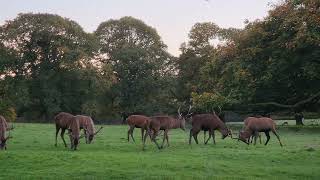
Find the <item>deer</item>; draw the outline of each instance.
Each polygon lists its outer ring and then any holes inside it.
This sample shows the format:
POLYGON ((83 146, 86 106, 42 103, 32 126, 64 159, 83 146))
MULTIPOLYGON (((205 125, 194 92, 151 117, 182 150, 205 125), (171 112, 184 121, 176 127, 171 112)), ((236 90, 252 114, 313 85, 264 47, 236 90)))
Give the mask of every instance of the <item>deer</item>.
POLYGON ((59 112, 54 118, 55 123, 56 127, 55 145, 57 148, 57 137, 60 130, 61 128, 61 135, 60 133, 61 139, 62 139, 65 146, 66 148, 67 146, 67 145, 65 141, 64 136, 65 130, 69 128, 70 126, 71 121, 74 117, 75 116, 69 113, 63 112, 59 112))
MULTIPOLYGON (((182 114, 180 112, 180 108, 179 106, 178 113, 178 117, 176 118, 169 116, 154 116, 150 117, 151 121, 150 120, 149 131, 149 136, 153 138, 150 139, 155 143, 158 148, 158 149, 162 149, 164 146, 165 139, 167 141, 167 145, 169 148, 169 139, 168 134, 169 130, 173 129, 177 129, 179 128, 185 131, 185 121, 186 121, 182 114), (161 129, 162 131, 163 130, 164 132, 162 144, 160 147, 156 140, 156 137, 161 129)), ((145 145, 146 137, 147 137, 147 133, 145 133, 144 141, 144 145, 145 145)), ((190 107, 188 114, 189 114, 191 108, 190 107)))
MULTIPOLYGON (((84 131, 84 135, 86 142, 86 144, 91 144, 92 141, 95 135, 99 133, 103 127, 101 126, 99 130, 97 131, 95 130, 94 123, 91 117, 83 115, 76 115, 76 116, 79 121, 80 129, 83 129, 84 131)), ((80 140, 82 137, 84 136, 80 136, 80 140)))
POLYGON ((128 134, 127 139, 129 143, 130 139, 130 135, 134 143, 135 141, 133 134, 134 128, 140 128, 141 130, 141 137, 143 142, 144 136, 144 131, 148 131, 148 129, 151 119, 149 117, 142 115, 130 115, 127 119, 127 123, 129 126, 128 134))
POLYGON ((0 114, 0 150, 5 150, 7 149, 6 144, 8 139, 13 138, 10 136, 10 133, 7 137, 6 136, 6 132, 9 131, 9 134, 11 130, 14 128, 13 126, 9 128, 8 123, 7 125, 6 119, 2 116, 0 114))
POLYGON ((276 131, 276 123, 270 118, 264 117, 260 117, 262 118, 252 118, 248 123, 244 130, 240 131, 238 139, 249 145, 249 141, 248 140, 251 136, 255 136, 255 140, 254 145, 256 144, 256 137, 257 133, 262 132, 264 132, 267 138, 267 140, 265 143, 265 145, 267 145, 270 139, 270 137, 269 132, 272 131, 274 135, 276 135, 281 147, 283 146, 280 140, 280 138, 276 131))
MULTIPOLYGON (((245 127, 248 126, 250 120, 257 118, 255 117, 247 117, 244 121, 244 128, 243 129, 247 128, 245 127)), ((251 144, 254 138, 256 138, 254 135, 248 138, 248 144, 250 142, 251 144), (250 141, 251 138, 251 143, 250 141)), ((261 135, 258 131, 257 135, 259 138, 260 145, 262 143, 261 140, 261 135)))
POLYGON ((222 139, 226 138, 227 136, 231 135, 231 132, 226 126, 223 122, 216 114, 217 113, 213 113, 211 114, 199 114, 192 116, 192 127, 190 130, 189 143, 191 146, 191 141, 192 137, 193 137, 196 143, 197 144, 198 144, 198 140, 197 137, 198 133, 202 130, 205 131, 209 131, 209 136, 207 140, 205 142, 206 145, 212 136, 213 140, 213 143, 216 144, 214 131, 217 130, 219 130, 222 135, 222 139))
POLYGON ((79 143, 80 137, 80 131, 79 116, 73 116, 70 120, 68 126, 68 131, 70 140, 71 150, 77 150, 77 147, 79 143))

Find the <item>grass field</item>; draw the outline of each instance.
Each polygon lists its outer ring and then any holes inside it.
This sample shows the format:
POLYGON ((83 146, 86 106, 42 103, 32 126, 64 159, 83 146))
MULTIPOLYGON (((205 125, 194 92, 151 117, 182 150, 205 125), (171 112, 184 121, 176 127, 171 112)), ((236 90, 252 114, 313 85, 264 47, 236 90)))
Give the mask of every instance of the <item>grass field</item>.
POLYGON ((53 124, 17 124, 11 135, 15 137, 8 142, 8 151, 0 151, 0 179, 60 179, 64 178, 81 179, 320 179, 320 127, 311 128, 283 127, 278 130, 285 147, 280 147, 274 135, 272 135, 268 146, 261 145, 251 146, 228 138, 222 141, 220 133, 216 133, 217 144, 204 145, 202 133, 198 138, 202 144, 197 145, 193 142, 191 146, 187 145, 188 133, 181 130, 172 130, 169 135, 171 144, 169 148, 158 150, 148 139, 146 151, 141 151, 140 130, 135 130, 136 143, 128 143, 126 139, 127 126, 106 126, 98 136, 93 144, 87 145, 82 140, 78 151, 71 151, 63 147, 61 139, 58 139, 59 146, 54 148, 54 134, 55 130, 53 124))

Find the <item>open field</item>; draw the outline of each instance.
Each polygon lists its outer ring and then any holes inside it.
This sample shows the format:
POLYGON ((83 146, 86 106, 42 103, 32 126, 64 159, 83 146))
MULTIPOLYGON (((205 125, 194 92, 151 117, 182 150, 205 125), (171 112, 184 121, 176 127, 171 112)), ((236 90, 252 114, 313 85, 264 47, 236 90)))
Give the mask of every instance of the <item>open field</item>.
POLYGON ((203 145, 203 132, 198 138, 202 144, 197 145, 193 142, 191 146, 187 145, 189 131, 185 132, 181 130, 173 130, 169 133, 170 147, 159 151, 148 139, 146 151, 141 150, 140 130, 136 128, 135 133, 136 143, 128 143, 126 139, 127 126, 106 126, 98 136, 94 144, 87 145, 81 142, 79 150, 74 152, 63 147, 61 139, 58 139, 59 147, 54 147, 54 137, 55 129, 53 124, 15 124, 16 128, 12 133, 13 138, 8 142, 8 151, 0 151, 0 179, 59 179, 64 178, 87 179, 114 179, 118 178, 125 179, 211 179, 215 178, 226 179, 320 179, 320 127, 306 128, 300 129, 296 127, 282 127, 278 130, 285 147, 281 148, 273 134, 268 145, 247 146, 246 144, 229 139, 222 140, 220 134, 216 133, 217 144, 203 145))

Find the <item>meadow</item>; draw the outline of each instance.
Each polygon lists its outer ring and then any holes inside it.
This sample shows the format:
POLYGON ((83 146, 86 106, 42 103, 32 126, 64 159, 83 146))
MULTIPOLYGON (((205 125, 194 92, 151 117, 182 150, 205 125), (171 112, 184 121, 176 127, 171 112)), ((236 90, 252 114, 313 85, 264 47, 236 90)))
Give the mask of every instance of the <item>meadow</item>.
MULTIPOLYGON (((276 138, 272 133, 270 143, 266 146, 259 143, 255 146, 245 144, 229 138, 222 140, 220 133, 216 132, 217 145, 213 145, 211 140, 209 145, 203 145, 203 133, 199 134, 199 146, 192 140, 192 145, 188 145, 189 130, 185 132, 179 129, 169 131, 170 147, 160 150, 148 139, 146 149, 142 152, 140 129, 135 129, 135 134, 136 143, 128 143, 126 138, 128 129, 126 125, 106 125, 102 131, 97 137, 92 144, 85 144, 83 139, 77 151, 72 151, 64 147, 59 136, 58 147, 54 147, 54 139, 55 129, 53 124, 37 124, 15 123, 15 130, 10 134, 14 137, 8 141, 8 151, 0 151, 0 179, 60 179, 64 178, 77 179, 318 179, 320 175, 320 126, 310 126, 302 128, 293 126, 279 127, 278 132, 285 147, 280 147, 276 138)), ((231 127, 235 132, 241 126, 235 125, 231 127)), ((263 141, 266 141, 263 134, 263 141)))

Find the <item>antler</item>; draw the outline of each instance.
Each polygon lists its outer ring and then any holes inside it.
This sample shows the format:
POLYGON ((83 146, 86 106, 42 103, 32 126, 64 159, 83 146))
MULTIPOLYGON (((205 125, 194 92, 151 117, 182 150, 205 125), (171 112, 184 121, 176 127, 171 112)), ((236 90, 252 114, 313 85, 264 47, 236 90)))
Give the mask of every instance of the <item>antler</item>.
POLYGON ((103 127, 101 126, 99 130, 94 133, 94 135, 98 134, 101 130, 103 127))
POLYGON ((181 116, 182 116, 180 112, 181 105, 178 109, 178 115, 181 116))
POLYGON ((192 105, 190 105, 189 108, 187 115, 188 116, 193 114, 194 113, 190 113, 191 109, 192 109, 192 105))

